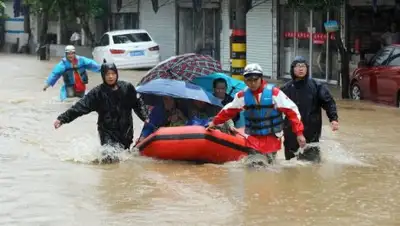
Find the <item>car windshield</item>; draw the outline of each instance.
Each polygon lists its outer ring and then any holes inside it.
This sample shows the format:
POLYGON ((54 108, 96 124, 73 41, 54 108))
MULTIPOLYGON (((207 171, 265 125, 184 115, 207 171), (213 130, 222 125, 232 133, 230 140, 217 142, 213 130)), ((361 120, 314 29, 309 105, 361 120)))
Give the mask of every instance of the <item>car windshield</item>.
POLYGON ((112 36, 114 44, 123 44, 139 42, 147 42, 152 41, 148 34, 146 33, 132 33, 128 34, 114 35, 113 38, 112 36))

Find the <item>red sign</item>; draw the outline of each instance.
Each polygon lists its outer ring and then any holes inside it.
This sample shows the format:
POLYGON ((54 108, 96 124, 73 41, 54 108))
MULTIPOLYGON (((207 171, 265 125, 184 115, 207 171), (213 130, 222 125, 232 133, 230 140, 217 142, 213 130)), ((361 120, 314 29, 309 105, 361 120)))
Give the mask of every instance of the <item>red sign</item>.
MULTIPOLYGON (((310 33, 308 32, 284 32, 284 37, 287 38, 307 39, 309 39, 310 35, 310 33)), ((325 41, 327 38, 327 34, 325 33, 313 33, 313 40, 325 41)), ((334 33, 331 33, 329 36, 330 40, 335 40, 335 36, 334 33)))

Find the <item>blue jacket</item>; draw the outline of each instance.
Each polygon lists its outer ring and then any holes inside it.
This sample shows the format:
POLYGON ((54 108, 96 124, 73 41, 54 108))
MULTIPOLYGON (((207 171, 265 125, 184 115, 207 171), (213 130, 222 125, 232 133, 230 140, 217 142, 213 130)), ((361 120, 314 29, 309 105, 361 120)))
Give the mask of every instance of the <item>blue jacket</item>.
POLYGON ((268 84, 264 89, 261 95, 260 102, 261 103, 257 103, 253 94, 250 89, 245 90, 244 95, 245 109, 244 113, 245 119, 245 130, 246 134, 253 135, 265 136, 275 134, 281 132, 283 128, 283 118, 282 113, 275 109, 272 97, 272 90, 275 85, 268 84))
MULTIPOLYGON (((67 82, 66 86, 70 86, 75 84, 74 73, 74 69, 72 68, 72 64, 64 57, 53 69, 46 81, 46 85, 54 86, 58 79, 63 76, 64 78, 64 82, 67 82)), ((87 84, 87 77, 86 70, 89 70, 95 72, 100 72, 100 68, 102 67, 93 60, 82 56, 76 56, 76 57, 78 61, 77 69, 79 73, 82 77, 83 82, 87 84)))
POLYGON ((165 114, 164 107, 162 104, 154 107, 149 115, 149 123, 145 123, 142 129, 141 135, 140 136, 145 138, 146 137, 153 133, 155 131, 160 127, 162 127, 165 122, 165 114))

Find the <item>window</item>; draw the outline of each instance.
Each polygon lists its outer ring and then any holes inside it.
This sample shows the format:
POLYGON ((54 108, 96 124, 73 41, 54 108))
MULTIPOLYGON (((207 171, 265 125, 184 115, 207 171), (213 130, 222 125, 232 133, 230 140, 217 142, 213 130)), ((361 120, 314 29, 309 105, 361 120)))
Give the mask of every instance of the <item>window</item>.
POLYGON ((109 36, 110 35, 106 34, 105 35, 104 34, 100 40, 100 44, 99 42, 100 46, 105 46, 109 45, 109 36))
POLYGON ((148 34, 146 33, 130 33, 132 34, 127 34, 115 35, 112 37, 113 39, 114 44, 122 44, 140 42, 147 42, 152 41, 148 34))
POLYGON ((381 50, 372 58, 371 62, 371 66, 379 66, 386 65, 387 63, 388 58, 390 55, 393 49, 394 48, 388 47, 385 48, 381 50))
POLYGON ((133 29, 137 29, 138 27, 138 13, 116 13, 115 15, 114 13, 112 18, 113 24, 113 30, 133 29))
MULTIPOLYGON (((289 32, 294 32, 295 27, 294 22, 294 13, 293 9, 288 7, 284 5, 280 5, 280 16, 281 18, 285 18, 285 22, 282 20, 280 23, 280 27, 281 41, 283 44, 282 48, 283 47, 293 47, 294 45, 294 38, 292 37, 284 36, 289 32)), ((283 50, 284 49, 280 50, 283 51, 283 50)))

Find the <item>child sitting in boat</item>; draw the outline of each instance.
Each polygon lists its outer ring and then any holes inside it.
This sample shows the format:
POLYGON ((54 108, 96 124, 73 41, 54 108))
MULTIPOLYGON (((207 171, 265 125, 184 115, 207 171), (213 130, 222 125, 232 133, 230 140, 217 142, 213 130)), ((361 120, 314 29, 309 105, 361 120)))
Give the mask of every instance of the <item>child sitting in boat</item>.
POLYGON ((165 96, 161 99, 163 99, 162 104, 154 107, 151 111, 149 118, 149 122, 144 124, 140 137, 137 142, 139 142, 151 134, 159 128, 163 127, 184 126, 187 123, 188 119, 179 108, 176 102, 172 97, 165 96))

